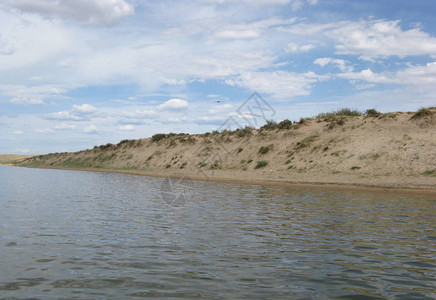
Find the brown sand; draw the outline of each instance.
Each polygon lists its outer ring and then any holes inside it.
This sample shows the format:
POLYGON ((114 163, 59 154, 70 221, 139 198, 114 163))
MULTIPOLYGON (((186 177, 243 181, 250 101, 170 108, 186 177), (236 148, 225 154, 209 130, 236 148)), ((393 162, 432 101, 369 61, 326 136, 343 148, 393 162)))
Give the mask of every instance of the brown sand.
POLYGON ((240 132, 227 132, 205 135, 175 135, 156 142, 151 139, 132 140, 74 153, 51 154, 28 159, 19 165, 33 167, 63 168, 108 171, 154 176, 188 177, 193 179, 258 184, 291 185, 318 185, 324 188, 375 188, 385 191, 391 190, 436 192, 436 119, 436 109, 432 108, 433 115, 411 120, 412 113, 400 113, 384 114, 378 117, 343 117, 343 124, 337 120, 308 120, 302 124, 294 124, 291 129, 253 130, 251 135, 241 136, 240 132), (255 168, 261 160, 267 162, 267 166, 255 168))

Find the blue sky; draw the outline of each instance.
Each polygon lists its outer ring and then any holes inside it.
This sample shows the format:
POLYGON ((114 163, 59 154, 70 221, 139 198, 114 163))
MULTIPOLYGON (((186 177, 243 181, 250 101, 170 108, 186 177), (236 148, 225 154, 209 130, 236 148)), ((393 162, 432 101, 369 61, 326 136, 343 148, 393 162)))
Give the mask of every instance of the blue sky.
POLYGON ((436 0, 407 1, 359 0, 196 0, 188 1, 90 0, 63 1, 45 0, 2 0, 0 6, 0 153, 42 153, 80 150, 107 143, 116 143, 123 139, 143 138, 159 132, 180 132, 199 133, 217 129, 229 117, 242 120, 244 116, 238 115, 238 107, 255 91, 275 109, 274 120, 289 118, 293 120, 344 107, 359 109, 375 108, 381 111, 413 111, 421 107, 436 105, 436 0))

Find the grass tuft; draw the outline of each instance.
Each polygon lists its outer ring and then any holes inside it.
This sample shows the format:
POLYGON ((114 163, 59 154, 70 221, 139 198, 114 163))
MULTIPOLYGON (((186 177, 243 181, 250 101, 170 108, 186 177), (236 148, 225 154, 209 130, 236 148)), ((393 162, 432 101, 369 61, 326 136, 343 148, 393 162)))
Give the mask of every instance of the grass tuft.
POLYGON ((255 169, 263 168, 267 166, 268 164, 268 162, 264 160, 260 160, 262 161, 258 161, 255 167, 255 169))
POLYGON ((431 110, 427 108, 422 108, 418 110, 410 119, 420 119, 429 116, 431 117, 433 114, 431 110))

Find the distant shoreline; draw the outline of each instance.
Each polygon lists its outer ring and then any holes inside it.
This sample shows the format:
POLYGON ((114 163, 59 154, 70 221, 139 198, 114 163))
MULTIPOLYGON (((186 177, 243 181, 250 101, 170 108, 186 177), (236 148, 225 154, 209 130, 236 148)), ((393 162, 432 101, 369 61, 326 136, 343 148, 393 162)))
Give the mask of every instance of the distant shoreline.
MULTIPOLYGON (((23 166, 28 168, 60 170, 83 171, 90 172, 113 173, 151 177, 160 178, 175 178, 200 181, 211 182, 252 185, 271 186, 278 186, 292 188, 343 191, 372 192, 381 192, 399 194, 411 194, 432 195, 436 195, 436 189, 429 187, 405 186, 381 185, 370 185, 354 183, 353 184, 336 182, 293 182, 285 180, 280 180, 263 178, 257 179, 245 179, 217 176, 206 178, 198 175, 185 173, 157 172, 138 170, 106 169, 92 168, 72 168, 50 167, 33 167, 23 166)), ((7 164, 3 164, 6 165, 16 167, 24 167, 7 164)))

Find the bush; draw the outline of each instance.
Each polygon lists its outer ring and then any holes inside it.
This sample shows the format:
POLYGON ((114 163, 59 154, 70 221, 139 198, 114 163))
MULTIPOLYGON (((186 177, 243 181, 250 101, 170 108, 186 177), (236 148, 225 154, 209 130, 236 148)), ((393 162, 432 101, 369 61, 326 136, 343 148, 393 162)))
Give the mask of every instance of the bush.
POLYGON ((375 109, 368 109, 365 111, 365 115, 367 116, 376 117, 380 116, 381 113, 375 109))
POLYGON ((263 155, 264 154, 268 153, 273 147, 273 144, 269 144, 271 145, 265 146, 260 147, 259 152, 259 153, 263 155))
POLYGON ((154 134, 152 137, 152 141, 154 142, 157 142, 163 139, 167 138, 167 134, 161 133, 156 133, 158 134, 154 134))
POLYGON ((352 110, 349 108, 343 108, 336 111, 325 113, 320 113, 314 117, 317 119, 322 119, 329 120, 335 117, 340 116, 361 116, 362 114, 360 111, 356 110, 352 110))
POLYGON ((299 142, 297 142, 295 149, 298 150, 308 147, 318 138, 318 135, 316 134, 309 136, 305 138, 299 142))
POLYGON ((235 132, 237 133, 238 137, 252 136, 252 132, 254 128, 250 127, 251 126, 246 126, 243 128, 238 128, 235 132))
POLYGON ((426 108, 422 108, 418 110, 410 119, 418 119, 423 118, 428 116, 432 116, 433 114, 430 109, 426 108))
POLYGON ((97 146, 94 147, 94 149, 106 150, 107 149, 113 146, 113 144, 109 143, 108 144, 97 146))
POLYGON ((281 129, 291 129, 292 125, 292 121, 291 121, 287 119, 284 120, 278 123, 278 128, 281 129))
POLYGON ((278 128, 278 126, 277 122, 276 122, 272 120, 267 120, 265 125, 260 128, 262 130, 274 130, 278 128))
POLYGON ((258 161, 255 167, 255 169, 257 169, 265 167, 268 165, 268 162, 264 160, 260 160, 262 161, 258 161))

